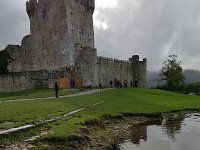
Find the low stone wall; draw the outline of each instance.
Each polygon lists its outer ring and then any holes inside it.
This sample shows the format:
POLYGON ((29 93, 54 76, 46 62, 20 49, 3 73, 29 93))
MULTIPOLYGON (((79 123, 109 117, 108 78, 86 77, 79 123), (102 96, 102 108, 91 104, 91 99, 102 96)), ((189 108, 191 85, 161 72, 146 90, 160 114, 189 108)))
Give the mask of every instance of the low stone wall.
POLYGON ((49 71, 43 70, 24 72, 13 72, 6 75, 0 75, 0 92, 10 92, 21 91, 36 88, 54 88, 55 79, 56 80, 62 78, 66 78, 76 80, 76 79, 80 79, 79 74, 77 71, 77 68, 74 68, 66 67, 58 70, 49 72, 49 71))
POLYGON ((35 77, 26 75, 21 75, 9 74, 7 75, 1 75, 0 78, 0 92, 13 92, 26 90, 30 89, 39 88, 54 88, 54 83, 56 79, 56 78, 35 77))
POLYGON ((31 79, 31 78, 27 76, 23 76, 9 75, 3 75, 1 76, 0 77, 0 92, 12 92, 25 90, 29 89, 34 88, 34 84, 31 79))

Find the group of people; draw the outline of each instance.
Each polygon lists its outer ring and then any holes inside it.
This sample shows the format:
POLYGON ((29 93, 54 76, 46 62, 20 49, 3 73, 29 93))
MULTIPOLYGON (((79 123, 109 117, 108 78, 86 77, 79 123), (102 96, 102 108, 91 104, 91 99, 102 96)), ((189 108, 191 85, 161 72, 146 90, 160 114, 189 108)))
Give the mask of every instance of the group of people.
MULTIPOLYGON (((110 87, 110 88, 117 87, 115 88, 120 88, 125 87, 123 88, 134 87, 138 87, 137 82, 136 80, 135 83, 132 81, 130 81, 130 87, 129 84, 128 80, 120 80, 114 79, 114 81, 112 80, 111 79, 109 83, 110 87)), ((103 81, 101 80, 99 80, 98 85, 99 85, 99 89, 102 90, 103 90, 103 81)), ((91 91, 92 87, 92 83, 90 80, 88 83, 88 87, 91 91)))
POLYGON ((126 88, 131 87, 138 87, 138 84, 136 79, 135 83, 132 81, 130 81, 130 86, 128 80, 120 80, 114 79, 114 86, 118 88, 122 88, 122 87, 126 88))
POLYGON ((91 80, 90 82, 89 80, 88 84, 88 88, 91 90, 93 85, 91 80))
MULTIPOLYGON (((99 80, 99 84, 98 82, 99 86, 99 89, 102 90, 103 90, 103 84, 102 80, 99 80)), ((90 81, 86 84, 88 84, 88 89, 90 89, 91 90, 93 85, 92 82, 93 81, 90 81)))

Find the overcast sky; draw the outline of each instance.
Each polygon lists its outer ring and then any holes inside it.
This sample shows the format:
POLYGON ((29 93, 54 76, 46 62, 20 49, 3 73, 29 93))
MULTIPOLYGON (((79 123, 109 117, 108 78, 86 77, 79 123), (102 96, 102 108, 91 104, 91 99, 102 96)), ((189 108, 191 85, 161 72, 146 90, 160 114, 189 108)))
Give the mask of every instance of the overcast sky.
MULTIPOLYGON (((115 58, 123 59, 127 59, 133 55, 136 54, 140 55, 141 59, 144 57, 148 60, 148 71, 160 70, 163 61, 171 54, 177 54, 182 62, 182 67, 185 69, 195 69, 200 70, 200 0, 96 0, 96 8, 94 16, 95 38, 95 44, 98 51, 98 55, 115 58)), ((4 49, 7 44, 20 44, 23 37, 29 33, 29 20, 25 10, 25 4, 26 0, 0 0, 0 49, 4 49)))

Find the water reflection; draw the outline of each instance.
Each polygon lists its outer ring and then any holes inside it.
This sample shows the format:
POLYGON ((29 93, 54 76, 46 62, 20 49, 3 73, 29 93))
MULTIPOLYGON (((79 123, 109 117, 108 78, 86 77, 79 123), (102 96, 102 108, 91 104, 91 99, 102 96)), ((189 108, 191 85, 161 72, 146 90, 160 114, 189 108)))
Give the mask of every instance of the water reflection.
POLYGON ((134 127, 131 133, 131 142, 135 144, 140 144, 141 140, 146 141, 147 141, 147 126, 136 126, 138 127, 134 127))
POLYGON ((185 114, 181 113, 183 114, 178 114, 168 115, 160 124, 154 125, 143 125, 135 127, 132 128, 131 133, 130 139, 125 142, 125 143, 121 145, 121 149, 124 150, 178 150, 199 150, 200 148, 200 114, 198 113, 189 113, 185 114))
POLYGON ((177 133, 178 134, 179 134, 181 130, 181 128, 183 121, 185 118, 186 114, 181 113, 179 114, 175 114, 169 115, 164 119, 163 120, 161 125, 163 133, 163 134, 167 134, 170 139, 174 139, 177 133))

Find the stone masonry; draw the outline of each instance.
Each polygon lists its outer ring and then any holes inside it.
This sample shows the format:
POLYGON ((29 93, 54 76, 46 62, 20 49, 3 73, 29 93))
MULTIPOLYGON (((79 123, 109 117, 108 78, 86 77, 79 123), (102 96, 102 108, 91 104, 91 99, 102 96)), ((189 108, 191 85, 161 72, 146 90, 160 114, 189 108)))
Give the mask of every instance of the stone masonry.
POLYGON ((6 48, 10 53, 15 60, 15 62, 10 65, 9 69, 11 72, 22 71, 49 70, 53 70, 64 67, 69 66, 75 65, 75 59, 74 59, 76 47, 89 47, 94 48, 94 38, 93 21, 92 17, 94 10, 94 0, 31 0, 26 3, 26 7, 27 13, 30 19, 30 35, 26 36, 22 41, 21 47, 17 46, 16 48, 9 48, 15 46, 9 46, 6 48))
MULTIPOLYGON (((30 20, 30 35, 25 36, 22 41, 21 46, 17 45, 9 45, 5 48, 14 60, 8 67, 8 68, 12 75, 7 75, 7 77, 1 77, 0 81, 3 81, 12 79, 11 84, 13 89, 19 89, 12 84, 15 79, 17 84, 19 78, 20 82, 24 77, 23 75, 28 72, 34 80, 31 80, 30 87, 34 87, 35 83, 32 83, 39 78, 34 72, 46 71, 49 75, 53 72, 59 71, 65 68, 63 73, 68 75, 68 77, 74 79, 78 78, 82 80, 82 85, 86 87, 90 80, 94 86, 98 86, 98 81, 102 79, 104 86, 109 86, 109 81, 115 79, 123 81, 124 80, 131 81, 141 87, 146 87, 146 82, 147 60, 140 61, 138 55, 135 55, 127 61, 119 60, 97 56, 97 51, 95 48, 94 41, 93 15, 95 8, 95 0, 29 0, 26 4, 26 10, 30 20), (18 76, 14 77, 17 72, 18 76), (19 77, 19 73, 22 77, 19 77)), ((61 76, 54 76, 48 79, 51 80, 47 82, 48 78, 45 77, 45 85, 51 87, 53 80, 61 76)), ((26 76, 29 83, 31 77, 26 75, 26 76)), ((28 83, 27 83, 23 83, 26 87, 28 90, 28 83)), ((0 89, 2 91, 7 91, 2 88, 0 89)))

